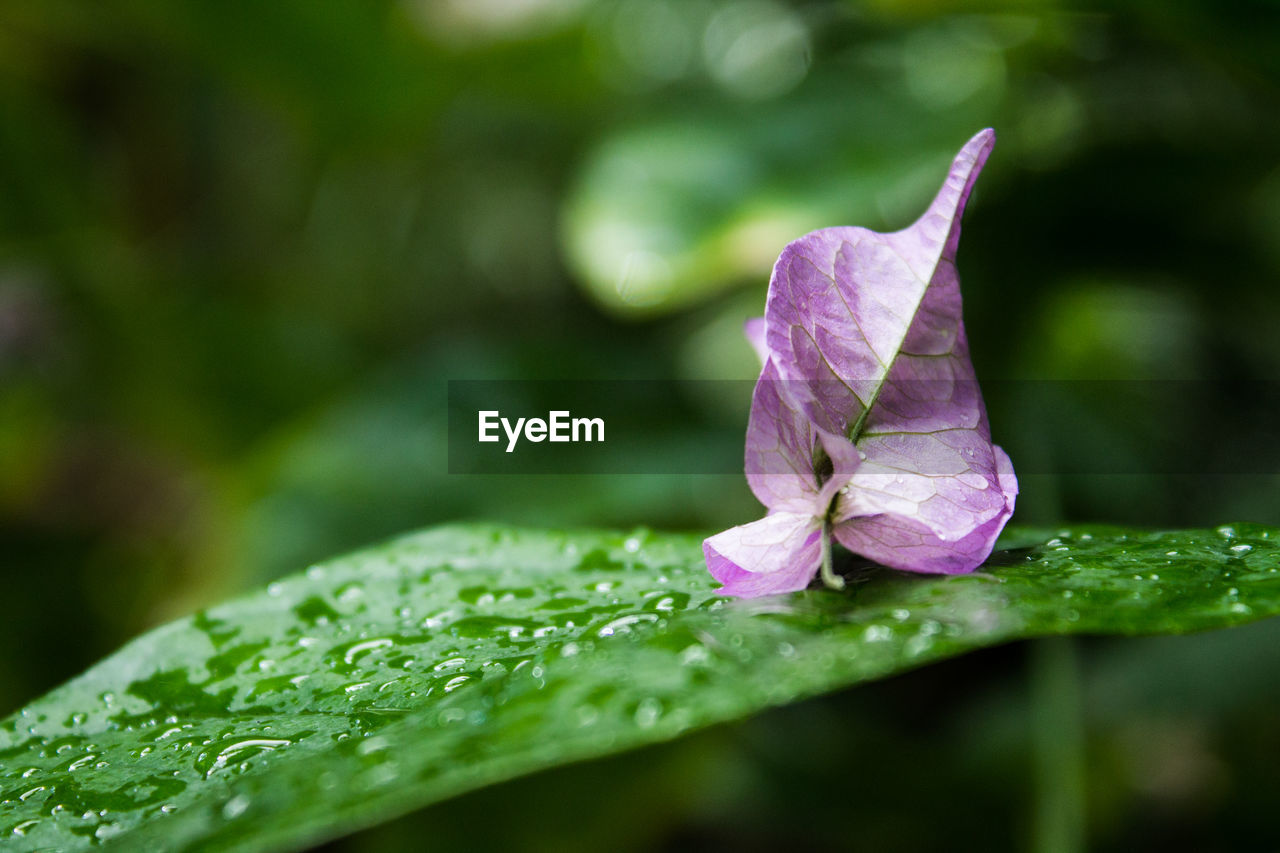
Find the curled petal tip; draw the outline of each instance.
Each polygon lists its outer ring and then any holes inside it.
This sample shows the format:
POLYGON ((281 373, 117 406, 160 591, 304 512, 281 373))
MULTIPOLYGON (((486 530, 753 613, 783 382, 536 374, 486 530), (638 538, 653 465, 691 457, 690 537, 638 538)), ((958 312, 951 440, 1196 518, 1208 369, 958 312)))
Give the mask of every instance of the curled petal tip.
POLYGON ((959 239, 961 218, 978 177, 994 147, 996 136, 994 129, 986 128, 973 136, 955 156, 943 184, 927 210, 906 232, 911 235, 911 241, 934 262, 940 257, 954 257, 959 239))
POLYGON ((974 135, 955 156, 947 178, 934 203, 935 208, 941 203, 946 209, 938 211, 950 219, 958 219, 963 213, 964 205, 985 163, 994 147, 996 136, 994 129, 987 128, 974 135))
POLYGON ((996 140, 996 132, 991 128, 987 128, 980 131, 970 138, 955 156, 951 170, 953 174, 961 170, 980 169, 994 147, 996 140))

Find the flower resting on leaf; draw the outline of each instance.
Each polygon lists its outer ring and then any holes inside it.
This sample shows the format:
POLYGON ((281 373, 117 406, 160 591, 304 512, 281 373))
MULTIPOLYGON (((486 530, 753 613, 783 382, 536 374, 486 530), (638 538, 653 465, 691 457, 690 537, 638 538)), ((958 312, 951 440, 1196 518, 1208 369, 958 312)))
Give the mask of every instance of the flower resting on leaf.
POLYGON ((710 571, 728 595, 750 597, 801 590, 818 574, 834 589, 844 585, 831 568, 831 539, 876 562, 902 570, 931 573, 967 573, 983 563, 1013 510, 1018 487, 1008 455, 993 445, 964 330, 955 258, 964 206, 996 137, 990 128, 974 136, 957 155, 938 194, 924 215, 906 230, 883 234, 851 226, 815 231, 787 245, 773 268, 764 317, 747 321, 746 334, 764 363, 753 397, 746 440, 745 469, 750 488, 769 511, 765 518, 706 538, 703 551, 710 571))

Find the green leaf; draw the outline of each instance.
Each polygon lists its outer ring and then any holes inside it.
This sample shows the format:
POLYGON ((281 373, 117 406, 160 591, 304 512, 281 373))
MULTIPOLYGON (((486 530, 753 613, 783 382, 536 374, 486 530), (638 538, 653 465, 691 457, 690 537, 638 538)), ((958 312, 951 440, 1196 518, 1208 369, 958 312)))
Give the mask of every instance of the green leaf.
POLYGON ((259 592, 152 631, 71 682, 0 723, 0 839, 18 849, 80 849, 111 838, 127 849, 291 850, 462 792, 541 768, 619 751, 992 644, 1048 634, 1184 632, 1232 625, 1280 612, 1280 530, 1240 523, 1211 530, 1150 533, 1098 528, 1051 532, 1010 531, 984 571, 967 576, 919 577, 866 565, 845 554, 846 592, 816 590, 750 602, 718 598, 702 563, 699 538, 648 533, 515 531, 483 525, 432 529, 317 566, 259 592))

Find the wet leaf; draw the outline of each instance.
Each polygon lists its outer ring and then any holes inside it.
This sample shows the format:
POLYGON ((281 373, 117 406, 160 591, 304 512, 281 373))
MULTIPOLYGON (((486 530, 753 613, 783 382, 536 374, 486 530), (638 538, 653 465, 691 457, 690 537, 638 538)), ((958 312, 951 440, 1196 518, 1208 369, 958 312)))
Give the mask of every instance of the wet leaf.
POLYGON ((482 526, 431 529, 309 569, 259 592, 155 630, 0 724, 0 839, 16 850, 85 848, 251 850, 294 849, 456 794, 548 766, 608 754, 988 645, 1043 634, 1185 632, 1226 626, 1280 613, 1280 530, 1241 524, 1209 530, 1149 533, 1100 528, 1047 532, 1008 530, 988 565, 970 576, 914 576, 873 567, 844 554, 845 591, 810 590, 783 597, 735 601, 716 595, 702 564, 699 536, 522 531, 482 526))

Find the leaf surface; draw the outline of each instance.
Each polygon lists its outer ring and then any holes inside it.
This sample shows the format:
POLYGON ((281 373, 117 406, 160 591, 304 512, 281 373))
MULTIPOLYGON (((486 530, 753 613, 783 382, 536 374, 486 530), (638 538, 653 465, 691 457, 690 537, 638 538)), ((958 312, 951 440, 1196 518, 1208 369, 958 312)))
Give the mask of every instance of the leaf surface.
POLYGON ((314 567, 259 592, 156 629, 0 724, 0 838, 10 849, 293 850, 496 781, 571 761, 609 754, 996 643, 1048 634, 1185 632, 1226 626, 1280 613, 1280 530, 1242 523, 1210 530, 1151 533, 1097 528, 1050 532, 1008 530, 988 565, 970 576, 918 576, 894 572, 842 555, 847 591, 814 590, 741 602, 717 596, 703 566, 699 537, 648 533, 551 532, 464 525, 432 529, 314 567))

